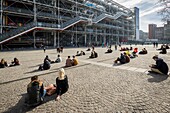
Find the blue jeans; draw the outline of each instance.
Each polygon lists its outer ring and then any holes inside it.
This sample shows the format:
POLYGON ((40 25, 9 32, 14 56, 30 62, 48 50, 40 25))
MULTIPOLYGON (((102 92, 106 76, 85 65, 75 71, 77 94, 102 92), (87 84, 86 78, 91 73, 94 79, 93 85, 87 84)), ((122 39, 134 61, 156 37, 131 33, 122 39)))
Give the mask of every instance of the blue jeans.
POLYGON ((42 96, 43 99, 45 97, 47 90, 45 88, 42 96))

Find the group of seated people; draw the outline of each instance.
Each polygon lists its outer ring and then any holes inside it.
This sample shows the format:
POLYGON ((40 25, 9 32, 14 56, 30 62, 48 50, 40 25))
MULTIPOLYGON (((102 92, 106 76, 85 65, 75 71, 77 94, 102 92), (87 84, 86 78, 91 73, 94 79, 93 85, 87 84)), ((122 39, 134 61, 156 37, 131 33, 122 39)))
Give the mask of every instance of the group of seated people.
POLYGON ((104 53, 112 53, 113 52, 110 46, 107 51, 107 52, 104 53))
POLYGON ((130 47, 130 49, 127 47, 121 47, 120 51, 122 51, 133 50, 133 47, 130 47))
POLYGON ((145 47, 144 49, 143 47, 142 51, 139 52, 139 54, 147 54, 148 53, 145 47))
POLYGON ((152 72, 165 75, 168 75, 169 68, 167 64, 162 60, 164 59, 159 58, 156 54, 154 57, 153 55, 153 60, 157 61, 156 62, 156 66, 155 64, 153 64, 149 66, 151 69, 152 70, 147 72, 153 73, 152 72))
POLYGON ((74 55, 72 60, 69 55, 67 59, 66 58, 66 63, 65 67, 69 67, 73 66, 78 65, 78 62, 77 57, 76 59, 74 55))
POLYGON ((128 50, 123 53, 121 53, 120 57, 119 57, 113 62, 116 64, 117 64, 119 60, 120 64, 130 63, 128 62, 130 62, 130 58, 134 58, 138 57, 137 52, 138 52, 138 48, 134 48, 133 52, 131 54, 129 50, 128 50))
POLYGON ((50 60, 48 56, 47 54, 44 60, 43 65, 40 65, 38 70, 46 70, 50 69, 52 63, 58 63, 62 62, 62 59, 60 55, 58 55, 57 59, 54 61, 50 60))
POLYGON ((87 47, 89 48, 85 51, 91 51, 90 47, 87 47))
POLYGON ((57 53, 63 53, 63 47, 58 47, 57 49, 57 53))
POLYGON ((85 52, 81 51, 77 51, 77 52, 76 56, 80 56, 85 55, 85 52))
POLYGON ((114 62, 114 64, 117 64, 119 60, 120 64, 123 64, 131 62, 130 61, 130 59, 129 54, 128 56, 126 52, 122 53, 121 53, 120 57, 117 58, 114 62))
POLYGON ((162 50, 158 53, 163 54, 167 54, 167 50, 165 49, 169 49, 169 46, 167 45, 163 45, 165 44, 161 45, 161 48, 156 50, 162 50))
POLYGON ((3 59, 1 59, 0 66, 0 68, 4 68, 9 66, 10 67, 20 65, 19 60, 17 58, 13 58, 15 59, 11 62, 12 63, 8 65, 7 61, 6 61, 3 59))
POLYGON ((56 98, 55 99, 56 101, 60 100, 61 96, 62 95, 67 92, 69 87, 67 75, 66 75, 64 70, 62 67, 59 71, 59 75, 56 79, 56 84, 50 84, 49 86, 45 87, 44 86, 43 82, 42 80, 38 80, 38 76, 35 76, 31 77, 31 81, 27 86, 27 95, 25 99, 25 104, 29 106, 36 106, 42 103, 44 99, 44 98, 47 94, 47 96, 52 96, 50 95, 56 94, 56 98))
POLYGON ((91 58, 97 58, 98 57, 98 53, 93 50, 91 53, 92 54, 88 57, 91 58))

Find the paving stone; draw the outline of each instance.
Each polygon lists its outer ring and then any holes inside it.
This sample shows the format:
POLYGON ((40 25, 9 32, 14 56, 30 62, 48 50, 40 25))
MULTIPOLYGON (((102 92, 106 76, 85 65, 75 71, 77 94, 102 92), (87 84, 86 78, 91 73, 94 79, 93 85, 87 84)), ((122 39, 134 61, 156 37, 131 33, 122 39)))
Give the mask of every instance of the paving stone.
MULTIPOLYGON (((1 90, 0 95, 0 112, 19 113, 25 112, 32 113, 76 113, 114 113, 118 112, 125 113, 155 113, 170 112, 170 106, 169 102, 170 96, 170 78, 166 78, 162 76, 158 75, 149 75, 147 72, 149 63, 150 64, 156 63, 152 60, 152 56, 158 52, 151 46, 139 46, 139 50, 144 47, 148 49, 149 53, 146 55, 139 55, 139 57, 132 59, 130 63, 122 65, 113 66, 113 61, 120 55, 120 51, 113 51, 114 55, 112 54, 107 54, 107 56, 103 53, 108 49, 104 48, 94 48, 99 53, 99 57, 95 59, 87 59, 91 52, 87 52, 85 56, 76 57, 79 61, 78 66, 71 67, 69 68, 65 68, 66 74, 68 75, 69 85, 70 86, 68 92, 63 95, 61 101, 54 101, 56 95, 52 96, 46 98, 44 103, 34 108, 30 109, 24 106, 24 97, 26 93, 26 89, 27 85, 30 81, 30 78, 35 75, 38 75, 40 79, 44 81, 45 86, 51 83, 55 84, 55 79, 58 75, 59 68, 65 65, 65 61, 67 56, 71 56, 79 50, 86 50, 86 48, 71 48, 65 49, 61 56, 63 59, 63 63, 53 64, 51 65, 51 69, 46 71, 36 71, 46 55, 50 56, 50 59, 55 60, 57 55, 58 55, 54 49, 48 50, 44 54, 42 50, 28 51, 5 52, 1 52, 0 56, 4 57, 8 62, 12 60, 14 56, 20 60, 21 64, 20 66, 0 69, 0 84, 1 90)), ((168 55, 159 55, 166 61, 168 61, 170 57, 169 56, 170 51, 168 49, 168 55)), ((170 68, 170 63, 167 62, 167 63, 170 68)))

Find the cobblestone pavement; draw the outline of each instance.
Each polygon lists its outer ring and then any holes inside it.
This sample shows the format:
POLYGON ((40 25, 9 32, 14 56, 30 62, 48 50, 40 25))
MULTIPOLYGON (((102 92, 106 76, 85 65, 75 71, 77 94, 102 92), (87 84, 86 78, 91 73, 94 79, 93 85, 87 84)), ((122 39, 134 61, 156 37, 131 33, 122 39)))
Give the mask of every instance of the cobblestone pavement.
MULTIPOLYGON (((63 95, 61 101, 54 101, 56 95, 50 96, 45 97, 45 102, 42 104, 34 108, 29 108, 24 105, 24 100, 26 93, 26 86, 30 81, 30 76, 38 75, 41 80, 44 80, 44 84, 48 86, 48 83, 55 83, 55 78, 57 77, 59 68, 65 65, 65 60, 68 55, 72 56, 78 50, 86 50, 86 48, 73 48, 65 49, 61 55, 64 62, 57 64, 52 64, 51 70, 43 71, 37 71, 38 67, 42 62, 46 54, 51 58, 49 59, 55 60, 57 54, 55 49, 48 50, 44 54, 42 50, 29 51, 5 52, 0 52, 0 58, 5 58, 9 63, 15 56, 20 60, 21 64, 20 66, 5 68, 0 70, 0 84, 1 90, 0 95, 0 112, 15 113, 23 113, 27 112, 34 113, 32 112, 41 113, 66 113, 64 112, 73 113, 83 113, 81 112, 90 113, 133 113, 170 113, 170 78, 161 75, 155 74, 151 74, 145 73, 149 70, 148 65, 156 63, 152 60, 152 56, 159 53, 151 46, 138 46, 139 50, 145 47, 150 52, 146 55, 139 55, 139 57, 132 59, 130 63, 119 66, 113 66, 113 61, 120 55, 120 51, 114 51, 110 54, 103 54, 108 49, 104 48, 96 48, 96 50, 99 54, 99 57, 95 59, 87 59, 91 52, 87 52, 85 56, 77 57, 80 62, 78 66, 71 67, 69 68, 65 68, 66 73, 68 76, 70 88, 69 88, 68 92, 63 95)), ((170 68, 170 50, 168 50, 168 54, 164 55, 158 55, 161 57, 167 62, 170 68)))

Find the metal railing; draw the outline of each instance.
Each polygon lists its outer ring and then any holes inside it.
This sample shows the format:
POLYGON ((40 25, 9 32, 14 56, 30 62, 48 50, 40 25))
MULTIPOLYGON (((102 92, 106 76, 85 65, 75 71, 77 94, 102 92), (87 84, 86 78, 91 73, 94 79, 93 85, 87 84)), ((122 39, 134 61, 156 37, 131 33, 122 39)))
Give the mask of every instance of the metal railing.
POLYGON ((32 15, 34 14, 33 11, 26 9, 14 7, 3 7, 3 10, 6 11, 10 11, 20 13, 32 15))
POLYGON ((123 16, 127 16, 128 15, 122 12, 117 12, 114 16, 112 15, 108 15, 110 14, 103 13, 97 17, 93 19, 93 23, 97 23, 107 17, 112 19, 116 19, 115 20, 119 18, 119 17, 125 15, 123 16))
POLYGON ((25 31, 30 29, 36 26, 37 25, 33 22, 30 23, 25 25, 21 27, 16 28, 18 29, 13 29, 8 32, 1 35, 0 36, 0 41, 5 40, 3 39, 9 38, 18 34, 25 31))
POLYGON ((46 23, 40 22, 34 23, 36 22, 32 22, 21 27, 16 28, 18 29, 13 29, 8 32, 1 35, 0 36, 0 41, 2 41, 9 38, 22 33, 26 31, 35 27, 43 27, 54 28, 58 28, 58 30, 63 30, 69 27, 70 26, 71 26, 79 22, 80 21, 85 21, 86 19, 87 18, 80 17, 76 17, 72 19, 66 22, 65 22, 61 25, 56 24, 52 23, 46 23))

